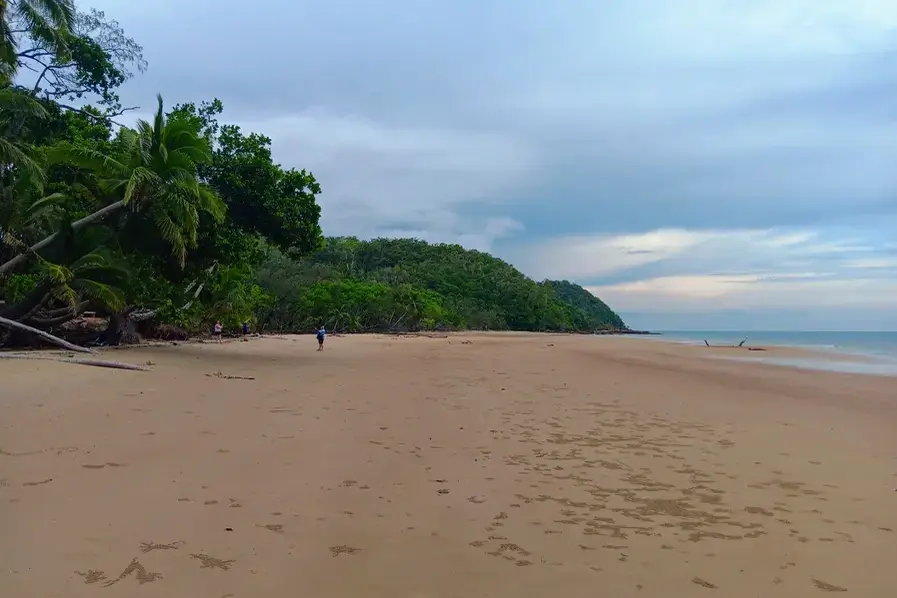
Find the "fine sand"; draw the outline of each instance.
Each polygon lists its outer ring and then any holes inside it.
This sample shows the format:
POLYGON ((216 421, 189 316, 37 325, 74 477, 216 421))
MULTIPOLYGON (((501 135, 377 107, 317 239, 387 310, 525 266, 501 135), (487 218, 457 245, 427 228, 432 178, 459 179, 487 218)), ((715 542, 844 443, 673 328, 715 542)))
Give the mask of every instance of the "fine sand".
POLYGON ((322 354, 312 336, 111 350, 103 357, 138 364, 151 363, 151 372, 112 370, 47 361, 0 360, 0 597, 149 597, 172 598, 355 597, 723 597, 894 596, 897 581, 897 379, 817 372, 705 358, 715 350, 634 339, 512 334, 438 337, 330 337, 322 354))

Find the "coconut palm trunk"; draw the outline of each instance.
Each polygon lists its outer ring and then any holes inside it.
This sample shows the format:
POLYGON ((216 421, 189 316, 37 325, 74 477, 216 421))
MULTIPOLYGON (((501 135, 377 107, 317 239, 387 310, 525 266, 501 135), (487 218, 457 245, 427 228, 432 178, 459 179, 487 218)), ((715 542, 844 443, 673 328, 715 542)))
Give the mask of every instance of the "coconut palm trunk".
MULTIPOLYGON (((50 245, 57 238, 58 232, 50 235, 28 248, 25 252, 19 254, 6 262, 0 266, 0 277, 6 274, 27 261, 29 257, 50 245)), ((72 230, 75 231, 101 219, 125 206, 124 200, 119 200, 87 216, 72 223, 72 230)))

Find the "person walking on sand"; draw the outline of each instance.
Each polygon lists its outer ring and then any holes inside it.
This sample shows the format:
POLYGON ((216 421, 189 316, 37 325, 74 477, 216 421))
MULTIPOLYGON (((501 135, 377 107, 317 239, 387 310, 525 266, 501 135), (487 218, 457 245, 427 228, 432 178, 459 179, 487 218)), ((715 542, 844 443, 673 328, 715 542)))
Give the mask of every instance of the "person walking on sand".
POLYGON ((216 321, 213 327, 213 334, 217 342, 221 344, 222 325, 220 321, 216 321))
POLYGON ((324 346, 324 342, 326 334, 325 328, 322 325, 316 332, 316 336, 318 343, 318 351, 323 351, 324 346))

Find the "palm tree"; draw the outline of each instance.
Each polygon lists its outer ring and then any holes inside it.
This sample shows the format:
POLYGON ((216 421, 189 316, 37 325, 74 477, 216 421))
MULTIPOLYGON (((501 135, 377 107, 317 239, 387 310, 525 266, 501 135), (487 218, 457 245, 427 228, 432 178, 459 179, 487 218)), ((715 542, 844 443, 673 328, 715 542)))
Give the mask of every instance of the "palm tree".
POLYGON ((47 112, 40 102, 29 95, 12 88, 0 88, 0 171, 10 168, 19 169, 35 181, 42 182, 44 178, 44 171, 31 155, 31 147, 14 138, 11 130, 17 120, 29 117, 43 119, 47 117, 47 112))
POLYGON ((0 80, 7 86, 14 77, 18 68, 18 37, 24 35, 37 42, 41 48, 58 56, 65 56, 68 51, 66 40, 69 35, 75 12, 73 0, 0 0, 0 80))
MULTIPOLYGON (((173 254, 183 267, 188 247, 195 245, 200 211, 207 212, 219 221, 224 218, 225 204, 218 195, 196 177, 196 164, 211 160, 209 144, 185 123, 178 121, 168 121, 165 117, 162 98, 158 95, 158 108, 152 124, 139 119, 135 130, 123 129, 120 133, 121 154, 113 157, 91 149, 68 146, 54 148, 48 152, 50 158, 95 170, 112 195, 119 199, 72 223, 72 230, 76 231, 127 206, 150 217, 161 237, 171 245, 173 254)), ((0 276, 26 261, 28 257, 50 245, 58 233, 53 233, 0 266, 0 276)))

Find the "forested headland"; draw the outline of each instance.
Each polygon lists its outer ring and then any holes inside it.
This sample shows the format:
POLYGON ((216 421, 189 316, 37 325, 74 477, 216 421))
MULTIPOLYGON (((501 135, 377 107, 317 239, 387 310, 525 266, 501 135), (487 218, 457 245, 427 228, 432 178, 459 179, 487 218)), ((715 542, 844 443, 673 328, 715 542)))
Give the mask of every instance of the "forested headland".
POLYGON ((234 331, 246 321, 255 331, 306 332, 318 325, 345 332, 473 329, 589 332, 626 329, 621 317, 583 288, 565 281, 534 282, 500 259, 455 245, 436 245, 409 239, 325 238, 319 224, 321 187, 311 172, 280 166, 272 158, 270 137, 224 122, 224 105, 212 97, 168 107, 160 96, 141 111, 154 116, 126 127, 124 116, 136 108, 122 105, 117 91, 124 82, 148 68, 140 45, 126 35, 117 22, 98 10, 82 11, 69 0, 7 0, 0 8, 0 346, 34 345, 36 338, 16 323, 82 343, 117 344, 149 336, 168 338, 206 330, 215 319, 234 331))

